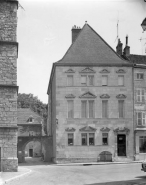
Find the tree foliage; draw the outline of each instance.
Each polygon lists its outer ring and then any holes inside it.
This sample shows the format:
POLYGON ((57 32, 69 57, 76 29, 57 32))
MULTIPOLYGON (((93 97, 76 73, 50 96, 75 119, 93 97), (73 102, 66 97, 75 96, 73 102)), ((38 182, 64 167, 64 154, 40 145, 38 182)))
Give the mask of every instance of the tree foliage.
POLYGON ((42 103, 38 98, 39 97, 35 96, 32 94, 19 93, 18 95, 17 102, 17 107, 20 108, 29 108, 33 110, 33 111, 37 113, 41 116, 42 116, 42 117, 44 121, 44 130, 46 134, 47 132, 47 104, 42 103))

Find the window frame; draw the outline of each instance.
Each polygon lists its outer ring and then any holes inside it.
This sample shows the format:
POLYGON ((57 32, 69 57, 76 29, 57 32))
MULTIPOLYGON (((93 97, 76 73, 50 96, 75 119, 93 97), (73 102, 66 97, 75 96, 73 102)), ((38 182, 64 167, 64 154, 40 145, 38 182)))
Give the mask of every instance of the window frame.
POLYGON ((67 145, 70 146, 74 146, 74 139, 74 133, 70 132, 71 133, 67 133, 67 145), (69 139, 72 139, 72 144, 69 144, 69 139), (73 137, 71 138, 69 138, 69 135, 72 135, 73 137))
POLYGON ((108 75, 102 75, 102 86, 108 86, 108 75), (103 84, 103 78, 106 77, 106 84, 103 84))
POLYGON ((118 101, 118 108, 119 118, 125 118, 125 100, 121 99, 119 100, 118 101), (122 109, 123 107, 122 111, 122 114, 123 116, 120 115, 121 111, 120 110, 120 102, 124 102, 123 103, 122 107, 123 105, 122 109))
POLYGON ((81 135, 81 146, 95 146, 95 133, 93 132, 82 132, 81 135), (86 135, 86 144, 83 144, 82 139, 83 139, 82 135, 86 135), (93 144, 90 144, 89 140, 91 139, 89 138, 93 138, 93 144), (93 134, 93 137, 90 137, 91 134, 93 134))
POLYGON ((81 118, 86 118, 92 119, 95 118, 95 100, 91 99, 93 100, 86 99, 88 100, 83 99, 82 101, 81 99, 81 118), (86 102, 86 108, 85 113, 86 113, 85 117, 83 117, 83 111, 82 106, 82 102, 86 102), (92 113, 93 117, 91 116, 90 118, 90 106, 89 108, 90 104, 89 102, 93 102, 92 106, 93 104, 93 112, 92 113))
POLYGON ((146 126, 146 113, 143 111, 136 111, 136 122, 137 126, 146 126), (140 125, 139 123, 139 119, 141 123, 140 125), (139 114, 140 116, 141 117, 138 116, 139 114))
POLYGON ((102 144, 103 145, 109 145, 109 133, 107 132, 102 132, 102 144), (107 138, 107 143, 105 144, 103 141, 104 138, 107 138), (107 134, 107 137, 104 137, 103 135, 106 134, 107 134))
POLYGON ((141 139, 144 146, 145 144, 146 145, 146 141, 146 136, 139 136, 139 153, 146 153, 146 146, 145 147, 143 152, 142 150, 141 152, 141 148, 140 150, 141 147, 141 143, 140 145, 141 142, 140 141, 141 139))
POLYGON ((67 86, 73 86, 74 86, 74 76, 69 74, 68 76, 67 74, 67 86), (72 77, 72 84, 70 85, 69 84, 69 77, 72 77))
POLYGON ((86 77, 86 83, 82 83, 82 79, 81 82, 81 86, 94 86, 94 75, 90 74, 86 75, 88 74, 83 74, 82 73, 81 78, 84 77, 86 77), (92 83, 93 81, 93 84, 88 83, 90 82, 89 77, 93 77, 92 81, 93 79, 92 83))
POLYGON ((74 118, 74 100, 72 99, 68 99, 67 102, 67 118, 70 119, 74 118), (73 104, 73 109, 72 110, 73 112, 71 116, 69 116, 69 102, 72 102, 73 104))
POLYGON ((103 99, 102 102, 102 118, 108 118, 109 116, 109 111, 108 108, 109 110, 108 105, 108 100, 107 99, 103 99), (105 114, 104 116, 103 106, 103 102, 107 102, 107 104, 106 111, 107 115, 105 114))
POLYGON ((124 85, 124 75, 118 75, 118 86, 125 86, 124 85), (123 77, 121 78, 123 78, 123 82, 122 85, 119 84, 119 78, 123 77))
POLYGON ((136 89, 136 102, 138 103, 142 103, 143 102, 144 104, 145 100, 145 89, 141 89, 140 88, 136 89), (139 92, 139 93, 138 94, 138 92, 139 92))

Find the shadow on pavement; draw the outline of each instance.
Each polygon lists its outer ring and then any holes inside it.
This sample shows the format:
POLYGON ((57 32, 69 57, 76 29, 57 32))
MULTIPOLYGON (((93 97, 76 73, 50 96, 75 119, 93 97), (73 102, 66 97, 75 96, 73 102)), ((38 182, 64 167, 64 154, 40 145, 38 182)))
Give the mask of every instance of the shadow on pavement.
POLYGON ((146 185, 146 175, 142 176, 135 177, 139 179, 137 181, 136 179, 134 180, 121 181, 117 181, 107 182, 99 183, 85 184, 83 185, 146 185))

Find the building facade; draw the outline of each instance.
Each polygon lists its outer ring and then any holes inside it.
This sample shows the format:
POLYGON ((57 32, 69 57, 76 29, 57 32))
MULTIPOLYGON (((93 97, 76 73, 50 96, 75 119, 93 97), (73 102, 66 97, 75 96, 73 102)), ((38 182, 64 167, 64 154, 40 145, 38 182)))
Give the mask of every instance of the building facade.
POLYGON ((16 31, 17 27, 17 15, 18 1, 12 0, 1 0, 0 3, 0 59, 0 171, 17 171, 18 164, 17 155, 17 93, 18 89, 17 82, 17 65, 18 47, 16 31))
POLYGON ((87 23, 82 29, 74 26, 72 30, 72 44, 64 56, 61 60, 53 64, 53 66, 48 89, 48 133, 53 139, 53 159, 55 163, 68 162, 78 162, 101 161, 132 161, 134 158, 134 139, 133 123, 134 117, 133 112, 134 108, 133 99, 133 64, 119 56, 87 23))

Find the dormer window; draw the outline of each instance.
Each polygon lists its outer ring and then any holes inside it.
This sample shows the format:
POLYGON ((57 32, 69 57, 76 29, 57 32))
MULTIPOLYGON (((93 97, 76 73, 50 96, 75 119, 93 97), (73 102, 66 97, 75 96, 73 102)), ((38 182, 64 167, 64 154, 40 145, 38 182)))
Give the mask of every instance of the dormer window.
POLYGON ((30 116, 27 121, 28 123, 32 123, 34 119, 32 116, 30 116))

